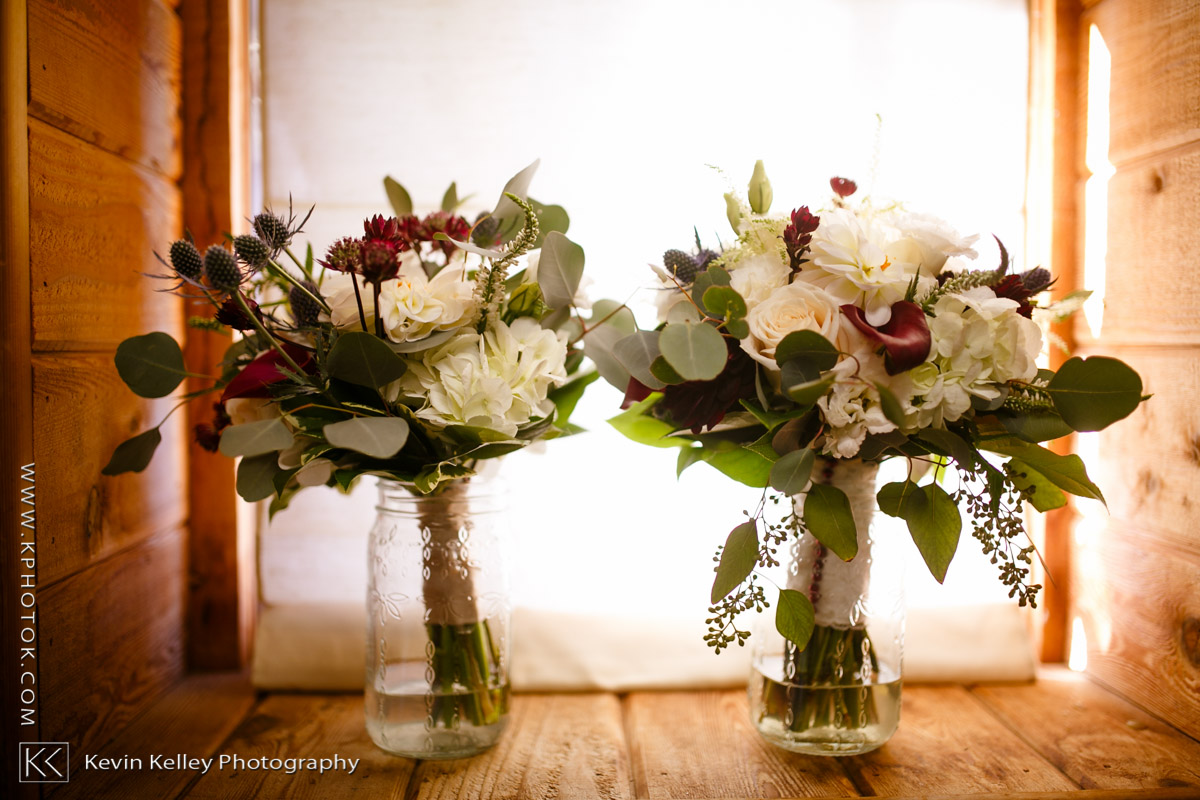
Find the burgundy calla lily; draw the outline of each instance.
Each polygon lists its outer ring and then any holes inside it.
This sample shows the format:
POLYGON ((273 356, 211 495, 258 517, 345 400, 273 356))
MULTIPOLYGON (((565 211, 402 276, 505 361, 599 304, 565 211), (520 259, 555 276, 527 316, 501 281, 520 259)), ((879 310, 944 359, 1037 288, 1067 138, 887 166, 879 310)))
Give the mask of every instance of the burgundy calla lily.
POLYGON ((869 325, 862 310, 851 304, 841 305, 841 310, 854 326, 866 336, 882 345, 885 351, 885 364, 888 374, 893 375, 906 371, 922 363, 928 356, 932 342, 930 333, 923 309, 915 303, 908 301, 900 301, 892 305, 890 321, 877 328, 869 325))
MULTIPOLYGON (((272 396, 268 386, 283 380, 284 376, 278 366, 287 364, 274 348, 260 354, 243 369, 226 385, 221 398, 222 402, 238 397, 257 398, 268 398, 272 396)), ((312 353, 304 348, 284 341, 281 346, 302 370, 309 371, 314 361, 312 353)))

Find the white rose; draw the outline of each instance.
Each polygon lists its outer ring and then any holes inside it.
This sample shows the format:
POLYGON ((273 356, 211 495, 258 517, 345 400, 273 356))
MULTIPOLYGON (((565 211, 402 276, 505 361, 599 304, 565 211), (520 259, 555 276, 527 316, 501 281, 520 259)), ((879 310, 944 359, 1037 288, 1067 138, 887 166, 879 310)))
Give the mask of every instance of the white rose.
POLYGON ((280 408, 271 398, 232 398, 224 402, 226 412, 229 416, 233 425, 238 425, 270 419, 281 416, 280 408))
POLYGON ((753 358, 775 372, 780 371, 774 358, 777 347, 786 335, 795 331, 812 330, 822 335, 843 353, 852 349, 853 340, 848 329, 853 326, 843 323, 843 317, 836 301, 825 292, 809 283, 797 282, 778 289, 751 310, 745 318, 751 334, 741 341, 741 347, 753 358))

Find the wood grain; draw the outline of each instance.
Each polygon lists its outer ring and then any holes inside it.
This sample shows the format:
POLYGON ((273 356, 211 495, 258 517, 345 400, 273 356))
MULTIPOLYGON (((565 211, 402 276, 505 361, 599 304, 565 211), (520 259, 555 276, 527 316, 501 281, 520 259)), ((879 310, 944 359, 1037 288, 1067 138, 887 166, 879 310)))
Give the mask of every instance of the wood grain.
POLYGON ((863 794, 895 795, 932 793, 949 794, 1068 791, 1077 787, 1001 723, 961 686, 904 686, 900 729, 882 749, 845 760, 847 770, 863 794))
POLYGON ((1087 12, 1083 20, 1098 27, 1111 54, 1112 70, 1110 98, 1110 161, 1117 167, 1200 139, 1200 71, 1195 67, 1200 60, 1200 6, 1190 0, 1107 0, 1087 12))
POLYGON ((1105 495, 1110 517, 1146 531, 1162 542, 1200 556, 1200 538, 1197 534, 1200 514, 1200 411, 1195 399, 1200 393, 1200 347, 1165 348, 1111 347, 1102 352, 1122 359, 1142 375, 1145 393, 1154 395, 1130 416, 1081 444, 1091 450, 1085 458, 1089 473, 1105 495))
POLYGON ((1200 344, 1200 286, 1194 278, 1193 262, 1200 249, 1200 196, 1195 189, 1200 183, 1200 142, 1159 159, 1141 162, 1119 170, 1109 182, 1108 239, 1108 258, 1102 338, 1107 346, 1130 344, 1147 345, 1200 344))
MULTIPOLYGON (((180 11, 183 23, 183 139, 186 163, 181 182, 184 224, 202 246, 221 240, 224 232, 245 233, 248 214, 249 142, 248 112, 249 90, 247 27, 249 18, 246 0, 183 0, 180 11)), ((232 669, 248 664, 257 596, 254 525, 239 520, 234 463, 225 457, 206 452, 193 442, 189 446, 188 486, 190 505, 188 648, 189 664, 195 669, 232 669)), ((209 375, 225 353, 229 338, 215 333, 189 329, 184 350, 190 371, 209 375)), ((188 428, 212 422, 212 398, 199 398, 187 406, 188 428)), ((193 304, 188 313, 207 313, 200 304, 193 304)), ((188 387, 193 391, 202 388, 196 380, 188 387)))
POLYGON ((831 796, 850 797, 859 795, 841 767, 843 760, 804 756, 774 747, 761 738, 750 723, 745 691, 720 692, 636 693, 626 697, 622 704, 632 763, 634 794, 638 798, 831 796))
POLYGON ((1200 790, 1200 745, 1079 674, 1060 669, 1044 671, 1034 684, 1017 686, 977 686, 971 691, 1004 720, 1008 727, 1084 789, 1130 789, 1191 786, 1200 790))
POLYGON ((30 115, 109 152, 138 163, 171 180, 178 179, 181 165, 180 152, 179 92, 181 55, 181 25, 176 13, 158 0, 33 0, 29 4, 30 115))
POLYGON ((291 798, 295 800, 353 797, 402 799, 415 765, 414 761, 388 755, 374 746, 365 732, 362 695, 296 695, 278 694, 269 696, 239 727, 219 753, 242 758, 331 758, 335 755, 360 761, 352 774, 345 770, 333 770, 322 773, 302 769, 290 775, 283 770, 261 770, 239 769, 231 762, 219 771, 216 766, 183 795, 189 799, 238 800, 242 798, 291 798))
POLYGON ((83 756, 108 741, 157 700, 182 676, 183 667, 184 534, 175 529, 120 553, 42 591, 39 597, 39 681, 43 702, 41 732, 46 741, 71 742, 72 774, 76 774, 83 756))
MULTIPOLYGON (((0 275, 5 280, 0 299, 0 399, 5 413, 0 417, 0 451, 7 461, 0 476, 0 650, 9 655, 0 662, 0 683, 7 688, 0 701, 0 750, 7 765, 21 742, 40 741, 37 698, 22 698, 20 688, 30 688, 21 681, 30 666, 28 659, 19 659, 21 630, 26 626, 19 596, 25 591, 20 575, 29 573, 22 563, 22 543, 35 533, 21 528, 22 513, 31 509, 22 502, 21 488, 28 488, 19 467, 33 462, 32 392, 29 245, 29 158, 25 108, 27 84, 27 9, 24 0, 0 3, 0 275), (23 709, 32 709, 35 724, 23 724, 23 709)), ((19 783, 16 769, 0 769, 0 795, 17 800, 38 797, 37 785, 19 783)))
POLYGON ((1088 642, 1088 672, 1107 686, 1194 737, 1200 737, 1200 592, 1200 558, 1193 552, 1167 546, 1126 522, 1113 520, 1106 528, 1082 530, 1081 556, 1077 564, 1077 582, 1080 588, 1078 611, 1083 619, 1088 642))
POLYGON ((164 531, 183 526, 187 516, 186 490, 180 483, 188 434, 178 413, 160 428, 164 438, 149 469, 108 478, 100 474, 116 446, 125 439, 150 428, 166 415, 175 402, 171 397, 151 401, 137 397, 120 381, 110 354, 39 354, 33 360, 35 453, 40 480, 53 500, 40 505, 39 582, 45 587, 77 572, 96 561, 164 531))
POLYGON ((486 799, 540 800, 554 798, 631 798, 629 769, 618 699, 612 694, 581 694, 577 695, 518 695, 514 700, 508 731, 495 748, 475 758, 454 761, 421 763, 413 777, 408 796, 428 800, 467 797, 486 799))
POLYGON ((141 798, 174 798, 201 773, 194 769, 150 769, 150 756, 157 755, 173 758, 181 754, 201 758, 211 757, 252 709, 256 701, 253 689, 242 674, 215 673, 189 677, 183 680, 111 741, 95 750, 97 756, 109 758, 133 757, 142 759, 143 769, 100 772, 83 770, 73 773, 71 782, 54 795, 62 800, 110 797, 141 798))
POLYGON ((178 299, 152 290, 163 286, 138 273, 163 273, 152 251, 164 252, 180 232, 179 191, 169 180, 145 168, 130 163, 40 122, 30 121, 30 196, 33 346, 36 351, 111 349, 128 336, 160 329, 178 335, 181 331, 181 310, 178 299))

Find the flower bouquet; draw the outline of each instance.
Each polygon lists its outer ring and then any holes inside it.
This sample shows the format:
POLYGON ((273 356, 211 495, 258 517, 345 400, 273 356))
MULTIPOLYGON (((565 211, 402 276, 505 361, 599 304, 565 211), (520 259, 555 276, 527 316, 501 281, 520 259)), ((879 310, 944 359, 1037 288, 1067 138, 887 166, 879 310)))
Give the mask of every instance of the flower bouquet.
POLYGON ((1057 372, 1037 368, 1043 340, 1038 318, 1059 318, 1078 308, 1087 293, 1045 302, 1053 278, 1046 269, 1013 271, 1002 243, 993 269, 967 270, 976 237, 964 238, 939 219, 857 195, 855 182, 835 177, 827 206, 770 215, 773 189, 758 161, 746 197, 724 196, 736 241, 725 248, 665 251, 659 277, 659 326, 614 341, 610 354, 626 369, 624 412, 610 422, 627 437, 646 445, 678 448, 678 472, 704 461, 739 482, 764 489, 763 502, 730 532, 716 559, 707 642, 718 651, 751 635, 736 625, 739 612, 768 607, 760 571, 779 564, 778 548, 788 547, 786 578, 775 598, 774 624, 782 643, 770 670, 757 663, 759 687, 751 686, 752 711, 760 731, 784 748, 841 755, 879 747, 898 722, 900 624, 872 634, 869 621, 888 612, 866 583, 894 568, 874 557, 868 528, 875 509, 902 519, 935 579, 942 581, 958 546, 965 509, 977 540, 1021 605, 1034 604, 1040 587, 1029 580, 1033 544, 1025 544, 1022 504, 1044 511, 1066 504, 1064 492, 1102 500, 1078 456, 1059 455, 1040 444, 1075 431, 1096 431, 1130 414, 1143 399, 1140 376, 1119 360, 1099 356, 1068 359, 1057 372), (876 465, 889 458, 907 459, 908 476, 875 491, 876 465), (781 520, 768 518, 769 499, 785 508, 781 520))
MULTIPOLYGON (((381 513, 397 493, 417 497, 417 585, 415 601, 382 587, 402 570, 388 563, 373 541, 370 604, 380 617, 369 642, 368 719, 373 676, 395 660, 381 629, 412 610, 401 601, 418 602, 427 642, 417 648, 428 707, 422 706, 422 737, 432 752, 410 751, 376 737, 387 750, 436 755, 435 733, 467 726, 496 727, 508 708, 508 685, 502 621, 489 620, 474 585, 480 567, 467 541, 473 530, 465 487, 482 462, 576 430, 568 418, 595 373, 582 371, 583 301, 576 298, 584 268, 583 250, 563 235, 569 220, 561 207, 541 205, 525 196, 537 162, 510 180, 493 211, 467 223, 452 183, 439 210, 419 218, 404 187, 389 178, 384 182, 396 216, 366 219, 362 235, 337 240, 322 261, 294 255, 291 243, 305 221, 262 212, 250 232, 200 251, 187 238, 171 244, 167 261, 169 291, 211 303, 213 317, 190 319, 191 327, 238 331, 210 385, 191 395, 216 393, 213 422, 196 428, 196 438, 207 448, 239 459, 236 490, 247 502, 269 498, 272 515, 303 487, 325 485, 347 490, 364 474, 381 478, 381 513)), ((179 344, 166 332, 131 337, 119 346, 114 360, 124 382, 141 397, 165 397, 188 375, 179 344)), ((146 468, 161 437, 157 426, 119 445, 103 472, 111 475, 146 468)))

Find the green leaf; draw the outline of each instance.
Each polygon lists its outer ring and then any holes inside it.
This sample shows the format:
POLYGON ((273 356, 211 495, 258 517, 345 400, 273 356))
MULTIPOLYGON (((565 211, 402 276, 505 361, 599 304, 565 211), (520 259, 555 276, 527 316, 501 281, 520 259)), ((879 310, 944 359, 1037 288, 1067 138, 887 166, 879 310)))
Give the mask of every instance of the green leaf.
POLYGON ((613 324, 605 323, 591 329, 584 338, 584 350, 586 355, 595 365, 600 375, 615 388, 623 393, 627 390, 631 374, 616 357, 613 350, 616 344, 629 333, 613 324))
POLYGON ((710 266, 703 272, 695 276, 691 290, 691 297, 696 304, 703 307, 703 298, 708 289, 715 286, 731 286, 731 278, 728 272, 719 266, 710 266))
POLYGON ((806 647, 813 632, 815 615, 813 606, 808 597, 800 591, 789 589, 781 589, 776 611, 775 625, 778 632, 802 650, 806 647))
POLYGON ((935 428, 928 428, 919 432, 916 438, 920 441, 931 446, 937 454, 953 457, 956 462, 965 466, 973 464, 975 460, 973 449, 964 439, 948 430, 935 428))
POLYGON ((722 336, 713 326, 703 323, 684 323, 669 323, 662 330, 659 342, 662 354, 679 375, 688 380, 713 380, 724 370, 728 357, 728 350, 722 336))
POLYGON ((278 465, 278 455, 274 451, 256 456, 242 459, 238 465, 236 476, 236 491, 246 502, 256 502, 276 494, 274 478, 281 471, 278 465))
POLYGON ((1039 472, 1019 459, 1013 458, 1008 462, 1011 482, 1021 490, 1025 499, 1039 511, 1044 512, 1066 506, 1066 495, 1052 482, 1039 472))
POLYGON ((775 490, 787 495, 796 495, 802 493, 809 482, 815 461, 815 453, 810 449, 805 448, 787 453, 779 458, 772 467, 770 474, 770 484, 775 490))
POLYGON ((688 447, 692 445, 692 441, 679 437, 669 437, 674 431, 673 426, 646 414, 662 398, 662 394, 654 393, 608 421, 618 432, 635 442, 658 447, 688 447))
POLYGON ((362 331, 349 331, 339 336, 330 351, 326 364, 329 375, 340 380, 374 389, 380 389, 403 375, 407 368, 402 358, 383 341, 372 334, 362 331))
POLYGON ((609 299, 602 299, 594 302, 592 308, 592 315, 588 322, 592 326, 601 325, 610 326, 620 331, 624 336, 639 329, 633 313, 625 304, 609 299))
POLYGON ((752 519, 735 527, 728 536, 720 558, 710 595, 711 602, 715 604, 725 597, 745 580, 749 576, 757 562, 759 547, 756 522, 752 519))
POLYGON ((804 522, 810 533, 844 561, 850 561, 857 553, 858 546, 856 526, 847 496, 838 488, 825 484, 814 484, 806 495, 804 503, 804 522))
POLYGON ((390 205, 397 217, 404 217, 413 214, 413 204, 410 196, 403 186, 390 176, 385 176, 384 185, 390 205))
POLYGON ((1119 360, 1101 356, 1094 356, 1087 359, 1073 357, 1063 364, 1046 388, 1064 422, 1076 431, 1095 431, 1100 430, 1132 413, 1142 400, 1142 380, 1134 370, 1119 360))
POLYGON ((533 208, 539 224, 539 235, 534 244, 534 248, 542 247, 548 234, 553 232, 566 233, 569 228, 570 220, 568 213, 561 205, 545 205, 531 198, 527 198, 533 208))
POLYGON ((839 352, 835 346, 819 333, 808 329, 787 334, 776 348, 775 361, 781 367, 792 361, 801 360, 815 370, 814 375, 831 369, 838 362, 839 352))
POLYGON ((666 384, 654 375, 651 368, 654 361, 662 356, 658 344, 660 333, 656 331, 638 331, 618 341, 613 348, 613 354, 630 373, 636 379, 651 390, 661 390, 666 384))
POLYGON ((351 450, 379 459, 387 459, 397 454, 403 447, 409 435, 409 425, 406 420, 398 417, 357 417, 326 425, 323 430, 326 439, 334 446, 351 450))
POLYGON ((561 427, 568 424, 569 419, 588 386, 600 378, 600 374, 596 372, 589 372, 573 379, 559 387, 553 388, 548 392, 547 397, 556 406, 555 424, 561 427))
POLYGON ((744 320, 738 319, 726 322, 725 327, 726 332, 730 335, 740 340, 747 338, 750 334, 748 323, 744 320))
POLYGON ((885 417, 899 428, 904 426, 906 422, 904 410, 901 404, 893 392, 881 383, 875 383, 874 385, 880 396, 881 407, 885 417))
POLYGON ((921 490, 914 482, 907 481, 888 483, 877 492, 877 505, 880 511, 892 517, 904 518, 906 516, 905 509, 905 504, 909 498, 921 490))
POLYGON ((571 306, 583 275, 585 259, 583 248, 558 232, 552 232, 547 235, 538 261, 537 278, 548 305, 554 308, 565 308, 571 306))
POLYGON ((831 374, 816 379, 789 385, 786 381, 789 371, 794 367, 796 362, 791 362, 781 370, 781 380, 783 380, 784 394, 796 404, 807 407, 813 404, 828 391, 835 381, 835 375, 831 374))
POLYGON ((703 447, 689 446, 680 449, 677 460, 677 478, 679 478, 687 468, 696 463, 704 461, 705 451, 703 447))
POLYGON ((759 422, 769 429, 773 429, 777 426, 805 415, 809 409, 791 409, 785 412, 778 412, 771 410, 765 410, 756 402, 742 399, 739 404, 753 415, 759 422))
POLYGON ((524 222, 524 211, 505 195, 512 194, 522 199, 527 199, 529 187, 540 164, 539 158, 512 177, 506 184, 491 216, 496 220, 498 234, 502 243, 520 231, 524 222))
POLYGON ((144 432, 121 443, 114 451, 109 461, 102 470, 100 474, 111 476, 129 472, 141 472, 150 462, 156 449, 163 439, 157 427, 144 432))
POLYGON ((169 334, 162 332, 153 332, 148 334, 127 338, 118 347, 114 359, 119 375, 132 391, 141 397, 154 398, 166 396, 176 389, 186 376, 183 354, 178 344, 169 334))
POLYGON ((739 293, 730 286, 711 286, 704 292, 702 304, 709 314, 722 319, 731 321, 740 320, 746 315, 747 309, 745 301, 739 293))
POLYGON ((285 449, 293 443, 293 435, 280 417, 227 427, 222 431, 219 449, 222 454, 228 457, 248 457, 285 449))
POLYGON ((1057 439, 1072 433, 1073 429, 1063 421, 1057 413, 1032 413, 1030 414, 997 415, 1003 426, 1013 435, 1027 442, 1036 443, 1057 439))
POLYGON ((704 460, 722 473, 745 485, 757 488, 762 488, 768 485, 774 459, 766 456, 757 442, 750 445, 737 445, 721 450, 705 450, 704 460))
POLYGON ((934 577, 940 583, 944 581, 946 572, 956 550, 962 525, 960 513, 952 498, 936 483, 929 483, 908 496, 902 506, 909 530, 922 556, 934 577))
POLYGON ((414 485, 421 494, 428 494, 434 491, 439 484, 448 481, 468 477, 475 474, 473 470, 463 466, 449 463, 439 463, 427 467, 414 477, 414 485))
POLYGON ((664 384, 676 385, 685 382, 685 379, 674 370, 664 357, 660 355, 650 364, 650 371, 653 376, 664 384))
POLYGON ((452 182, 444 194, 441 205, 442 211, 449 213, 454 213, 460 203, 457 194, 456 182, 452 182))
POLYGON ((1053 484, 1064 491, 1078 496, 1105 501, 1100 490, 1088 477, 1084 463, 1078 455, 1062 456, 1042 447, 1015 439, 989 441, 982 443, 981 447, 992 452, 1017 458, 1044 476, 1053 484))

